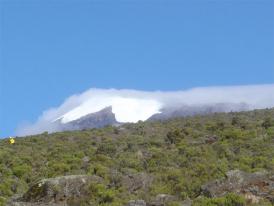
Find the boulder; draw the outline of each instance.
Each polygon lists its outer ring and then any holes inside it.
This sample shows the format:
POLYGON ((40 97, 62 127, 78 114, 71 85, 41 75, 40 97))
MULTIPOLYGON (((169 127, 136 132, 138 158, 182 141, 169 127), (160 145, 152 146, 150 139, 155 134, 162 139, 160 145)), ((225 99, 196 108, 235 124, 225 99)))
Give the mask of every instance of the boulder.
POLYGON ((208 144, 212 144, 218 141, 218 137, 216 136, 207 136, 205 139, 205 143, 208 144))
POLYGON ((143 200, 131 200, 131 202, 130 200, 126 206, 146 206, 146 202, 143 200))
POLYGON ((61 203, 57 204, 53 203, 36 203, 20 202, 11 202, 6 206, 67 206, 67 204, 65 203, 61 203))
POLYGON ((274 176, 265 172, 249 173, 244 172, 239 170, 233 170, 226 173, 226 178, 215 180, 206 184, 202 186, 201 191, 202 189, 202 194, 208 197, 221 197, 230 192, 242 195, 251 203, 258 203, 260 199, 267 199, 274 204, 274 176))
POLYGON ((188 199, 184 200, 181 204, 181 206, 191 206, 192 204, 192 200, 191 199, 188 199))
POLYGON ((176 200, 176 197, 171 195, 165 194, 159 194, 154 198, 156 199, 149 204, 151 206, 166 206, 167 204, 168 203, 176 200))
POLYGON ((146 191, 151 184, 153 180, 153 177, 150 175, 146 173, 137 173, 133 174, 129 174, 125 176, 123 176, 121 182, 122 180, 122 185, 130 191, 130 192, 134 192, 141 189, 141 190, 146 191))
POLYGON ((97 176, 77 175, 73 175, 69 176, 63 176, 54 178, 44 179, 32 185, 28 191, 20 197, 11 199, 8 205, 13 206, 19 205, 18 206, 53 205, 59 206, 64 205, 79 205, 79 201, 80 202, 89 196, 89 187, 91 184, 98 183, 102 182, 102 178, 97 176))

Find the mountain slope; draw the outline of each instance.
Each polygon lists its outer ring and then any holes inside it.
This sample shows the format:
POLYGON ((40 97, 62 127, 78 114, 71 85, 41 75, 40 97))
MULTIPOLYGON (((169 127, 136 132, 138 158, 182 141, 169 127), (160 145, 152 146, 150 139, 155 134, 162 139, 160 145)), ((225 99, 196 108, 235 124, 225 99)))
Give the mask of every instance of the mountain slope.
MULTIPOLYGON (((164 205, 180 205, 187 201, 192 201, 193 206, 202 205, 223 205, 228 202, 235 202, 229 205, 243 205, 252 199, 259 201, 253 205, 270 205, 274 202, 272 181, 269 177, 273 177, 274 167, 274 117, 274 109, 267 109, 248 112, 232 113, 223 113, 172 119, 165 121, 140 122, 136 124, 126 124, 116 127, 107 127, 82 131, 61 132, 50 134, 45 133, 37 135, 15 139, 15 144, 10 145, 7 138, 0 141, 0 202, 4 205, 11 196, 24 194, 31 198, 21 199, 29 204, 33 201, 41 199, 46 200, 50 196, 54 204, 64 204, 65 198, 58 195, 66 191, 76 191, 73 185, 68 182, 66 190, 61 187, 65 184, 57 184, 59 180, 80 181, 93 177, 99 180, 86 187, 81 184, 77 184, 83 193, 75 199, 72 193, 65 193, 72 196, 66 198, 77 202, 67 202, 66 205, 127 205, 130 200, 133 205, 147 203, 147 205, 163 205, 163 201, 170 201, 164 205), (39 186, 41 181, 51 185, 54 190, 44 190, 57 192, 51 196, 43 194, 39 189, 27 191, 34 186, 39 186), (214 184, 216 183, 233 184, 233 188, 214 184), (252 182, 249 177, 258 177, 257 182, 252 182), (238 177, 242 180, 247 182, 237 182, 238 177)), ((45 188, 42 183, 41 188, 45 188)))

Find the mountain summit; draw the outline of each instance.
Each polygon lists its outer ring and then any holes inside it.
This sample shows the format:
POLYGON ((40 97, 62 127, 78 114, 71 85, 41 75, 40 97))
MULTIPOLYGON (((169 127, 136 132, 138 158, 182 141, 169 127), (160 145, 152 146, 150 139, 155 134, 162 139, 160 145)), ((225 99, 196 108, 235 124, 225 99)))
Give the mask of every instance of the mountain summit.
POLYGON ((78 119, 66 123, 62 123, 62 119, 59 120, 58 123, 62 131, 67 130, 80 130, 92 128, 98 128, 103 127, 107 125, 116 125, 120 124, 116 121, 115 115, 112 111, 112 106, 109 106, 97 112, 91 113, 83 116, 78 119))
MULTIPOLYGON (((184 117, 188 116, 209 114, 221 112, 232 112, 245 111, 249 110, 248 104, 242 103, 237 104, 227 103, 217 103, 219 104, 196 105, 190 106, 192 105, 182 105, 174 107, 164 107, 158 112, 153 114, 144 121, 150 121, 165 120, 178 117, 184 117)), ((90 113, 80 117, 77 119, 70 121, 63 121, 64 116, 53 122, 57 131, 65 131, 80 130, 94 128, 100 128, 109 125, 115 126, 120 125, 124 123, 129 123, 132 121, 125 122, 121 122, 116 119, 116 115, 113 111, 113 106, 108 106, 96 112, 90 113)))

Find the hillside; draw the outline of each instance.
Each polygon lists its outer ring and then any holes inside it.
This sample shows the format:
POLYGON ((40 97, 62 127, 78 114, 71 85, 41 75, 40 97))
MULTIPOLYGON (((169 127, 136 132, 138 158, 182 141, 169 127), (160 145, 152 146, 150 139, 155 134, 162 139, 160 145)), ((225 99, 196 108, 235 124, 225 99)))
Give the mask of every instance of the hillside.
POLYGON ((222 113, 173 119, 164 121, 146 122, 139 122, 135 124, 125 124, 119 127, 107 127, 96 129, 55 133, 51 134, 45 133, 39 135, 16 138, 13 145, 9 144, 8 139, 0 140, 0 204, 5 205, 12 196, 20 200, 29 202, 46 201, 45 205, 62 205, 64 202, 69 205, 141 205, 195 205, 274 205, 274 109, 267 109, 248 112, 232 113, 222 113), (53 198, 49 197, 49 193, 41 195, 47 188, 42 185, 52 185, 54 181, 53 198), (58 196, 63 187, 68 187, 69 192, 62 199, 58 196), (79 186, 80 179, 89 184, 83 189, 83 185, 79 186), (33 191, 37 184, 44 190, 33 191), (81 188, 75 196, 74 187, 81 188), (236 181, 234 177, 240 177, 242 181, 236 181), (223 185, 233 185, 228 188, 223 185))

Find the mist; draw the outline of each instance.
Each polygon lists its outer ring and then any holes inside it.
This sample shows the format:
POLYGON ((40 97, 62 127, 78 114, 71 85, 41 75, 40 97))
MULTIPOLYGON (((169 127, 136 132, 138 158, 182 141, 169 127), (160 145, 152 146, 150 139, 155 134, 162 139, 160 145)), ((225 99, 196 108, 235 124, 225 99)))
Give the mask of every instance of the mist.
MULTIPOLYGON (((268 108, 274 107, 274 84, 268 84, 266 85, 227 86, 211 87, 201 87, 178 91, 144 91, 124 89, 104 89, 92 88, 82 93, 73 95, 69 97, 58 107, 54 108, 50 108, 42 113, 34 123, 22 124, 17 128, 16 135, 19 136, 31 135, 41 133, 46 131, 51 132, 59 131, 58 125, 54 124, 54 122, 60 120, 63 124, 72 121, 90 113, 96 112, 108 106, 112 106, 112 110, 118 122, 136 122, 140 120, 144 121, 154 114, 160 113, 163 108, 184 106, 199 106, 216 104, 221 103, 230 103, 231 105, 244 104, 248 105, 248 110, 268 108)), ((230 111, 238 111, 238 108, 230 108, 230 111)))

